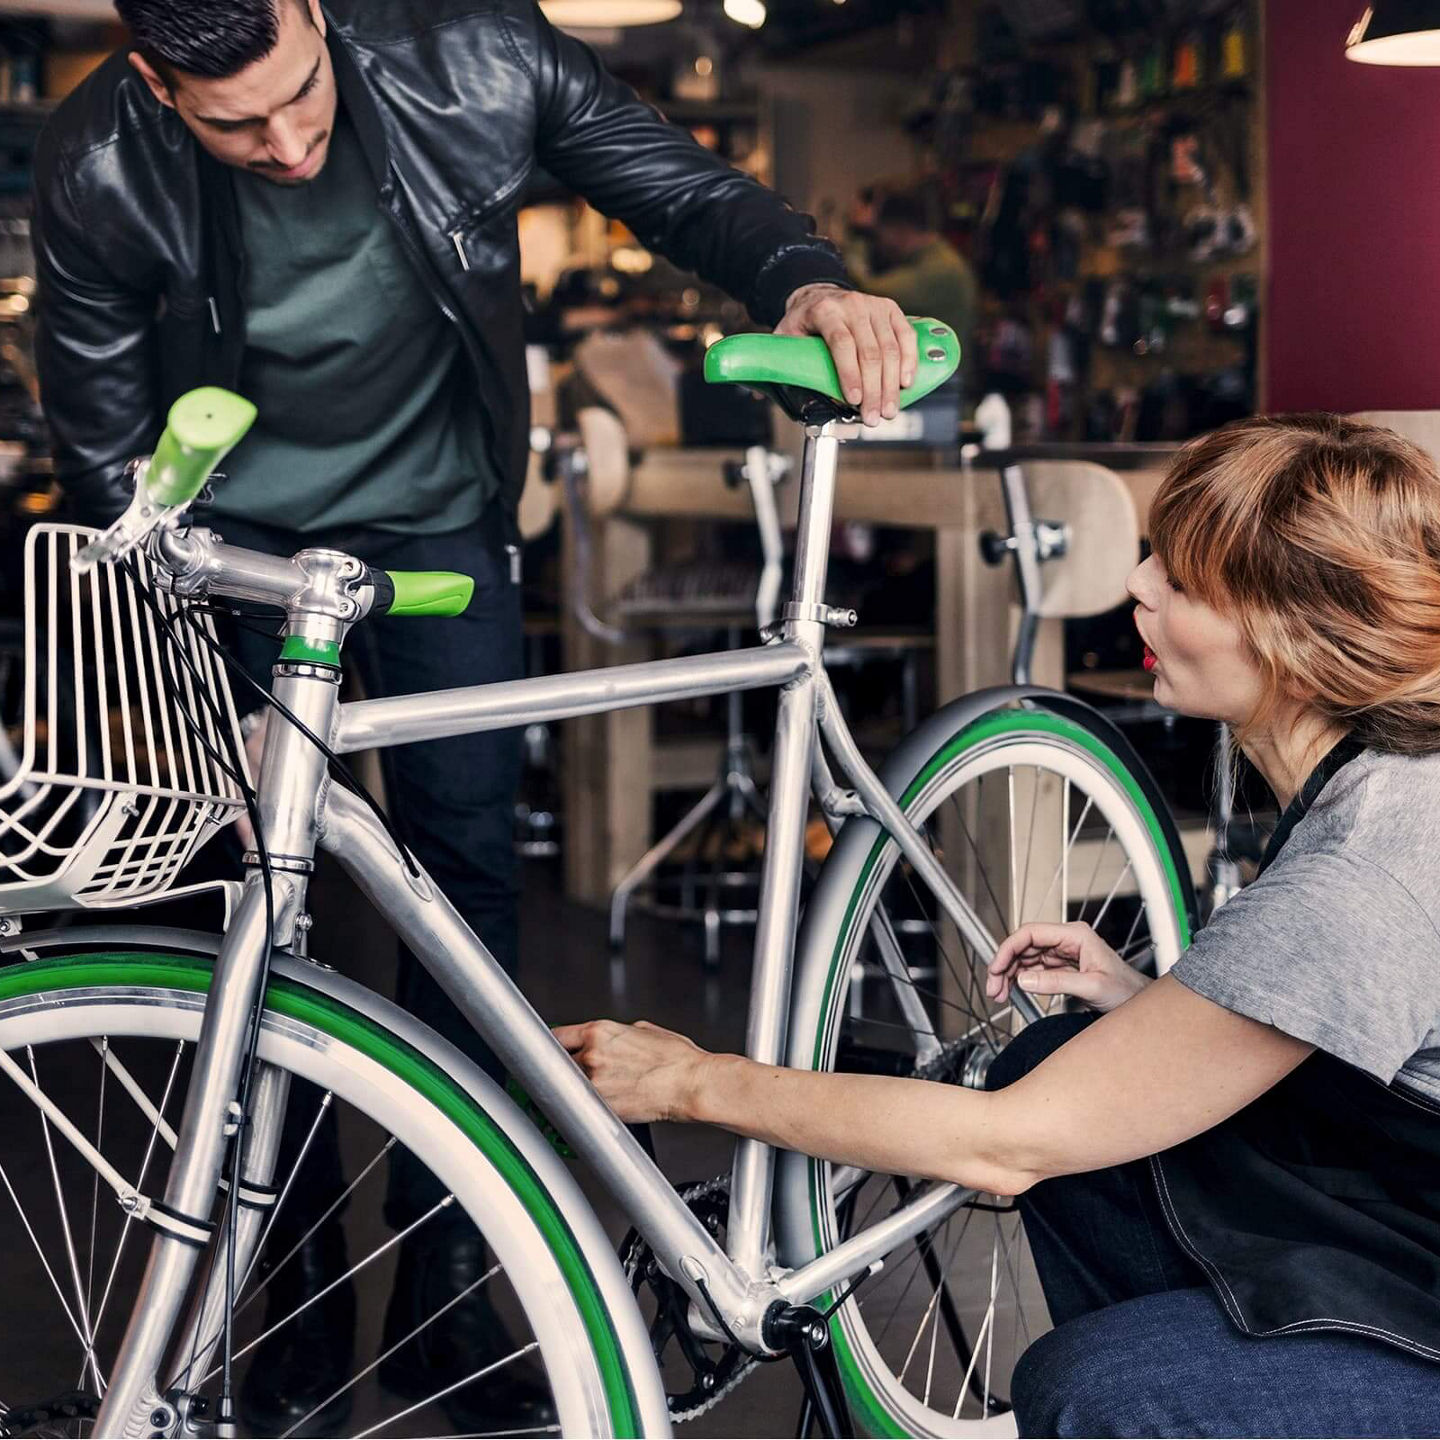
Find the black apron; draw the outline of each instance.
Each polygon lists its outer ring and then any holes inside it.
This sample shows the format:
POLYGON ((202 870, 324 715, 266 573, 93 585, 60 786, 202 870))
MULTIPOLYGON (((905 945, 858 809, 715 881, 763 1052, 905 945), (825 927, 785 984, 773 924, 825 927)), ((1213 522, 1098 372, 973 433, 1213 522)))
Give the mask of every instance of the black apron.
MULTIPOLYGON (((1177 1242, 1202 1266, 1230 1318, 1242 1331, 1257 1336, 1336 1330, 1365 1335, 1440 1362, 1440 1105, 1405 1085, 1388 1085, 1318 1049, 1276 1086, 1226 1122, 1150 1159, 1162 1209, 1177 1242)), ((1262 874, 1331 777, 1364 748, 1347 738, 1325 757, 1287 810, 1262 859, 1262 874)))

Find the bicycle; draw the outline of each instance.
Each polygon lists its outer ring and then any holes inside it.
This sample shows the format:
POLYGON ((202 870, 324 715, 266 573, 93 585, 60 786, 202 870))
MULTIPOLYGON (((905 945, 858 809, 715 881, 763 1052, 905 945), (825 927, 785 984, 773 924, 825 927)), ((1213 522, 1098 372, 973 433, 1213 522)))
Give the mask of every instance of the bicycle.
MULTIPOLYGON (((348 1203, 352 1235, 384 1156, 401 1144, 431 1170, 443 1199, 350 1265, 351 1275, 382 1259, 414 1232, 460 1212, 481 1229, 495 1263, 481 1281, 522 1337, 503 1363, 539 1363, 562 1435, 655 1435, 721 1396, 760 1359, 795 1358, 819 1422, 831 1432, 1004 1434, 1008 1366, 1043 1321, 1012 1206, 948 1186, 875 1176, 740 1141, 730 1176, 681 1195, 596 1094, 528 1003, 350 780, 340 757, 371 748, 703 695, 772 687, 780 692, 747 1050, 757 1060, 821 1068, 865 1067, 976 1086, 1009 1034, 1041 1013, 1030 996, 997 1010, 983 997, 983 968, 998 938, 1023 917, 1089 918, 1128 958, 1164 971, 1187 944, 1193 900, 1181 844, 1156 789, 1121 736, 1092 711, 1062 695, 1022 686, 964 696, 924 722, 877 774, 862 760, 825 676, 824 631, 849 619, 823 602, 844 399, 823 341, 736 335, 710 349, 706 377, 763 389, 806 426, 794 587, 778 621, 753 648, 425 695, 339 702, 345 634, 371 615, 456 614, 470 599, 465 576, 387 575, 337 551, 261 556, 179 522, 255 410, 222 390, 181 399, 153 456, 136 464, 132 507, 106 534, 46 524, 29 535, 25 753, 18 777, 0 791, 0 976, 0 1065, 23 1107, 0 1152, 13 1293, 59 1307, 74 1353, 43 1353, 13 1333, 0 1364, 3 1433, 235 1434, 232 1405, 266 1237, 306 1190, 305 1156, 328 1110, 362 1164, 325 1215, 348 1203), (305 902, 316 850, 331 853, 440 982, 529 1098, 528 1108, 412 1017, 321 963, 305 902), (244 811, 259 838, 241 881, 221 881, 228 921, 219 937, 136 922, 24 932, 24 912, 127 908, 185 891, 180 872, 201 843, 244 811), (213 620, 219 602, 278 608, 284 631, 258 785, 252 790, 213 620), (622 1262, 534 1115, 538 1110, 636 1227, 622 1262), (811 795, 837 834, 801 924, 799 879, 811 795), (318 1087, 297 1154, 276 1164, 293 1079, 318 1087), (662 1307, 653 1335, 675 1338, 669 1397, 636 1296, 662 1307), (55 635, 63 626, 74 658, 72 714, 57 702, 55 635), (905 958, 924 939, 942 978, 922 986, 905 958)), ((907 405, 955 372, 960 346, 937 321, 916 321, 921 363, 907 405)), ((407 1396, 361 1433, 435 1433, 446 1395, 407 1396)), ((341 1389, 365 1399, 398 1347, 387 1340, 341 1389)))

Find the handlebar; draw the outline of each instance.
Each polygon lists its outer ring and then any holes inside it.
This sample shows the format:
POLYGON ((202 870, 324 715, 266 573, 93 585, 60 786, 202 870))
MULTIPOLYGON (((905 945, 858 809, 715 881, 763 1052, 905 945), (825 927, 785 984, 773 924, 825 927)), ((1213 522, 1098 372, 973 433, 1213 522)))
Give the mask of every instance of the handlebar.
POLYGON ((457 616, 467 609, 473 597, 475 586, 473 577, 453 572, 390 572, 371 569, 368 575, 376 593, 371 613, 396 616, 429 617, 457 616))
POLYGON ((336 569, 332 552, 306 552, 289 560, 226 546, 206 532, 181 532, 176 525, 223 461, 252 428, 259 412, 249 400, 216 386, 188 392, 172 405, 165 429, 150 459, 133 466, 134 491, 129 508, 104 534, 82 550, 71 564, 78 574, 115 560, 147 545, 167 578, 181 593, 244 599, 293 611, 327 615, 337 622, 349 622, 367 613, 406 616, 457 616, 469 607, 476 586, 472 577, 448 572, 389 572, 367 569, 354 559, 336 569))
POLYGON ((145 487, 152 501, 171 508, 192 502, 230 451, 245 437, 257 417, 257 409, 250 401, 218 387, 205 387, 181 396, 170 409, 167 426, 143 475, 145 487))

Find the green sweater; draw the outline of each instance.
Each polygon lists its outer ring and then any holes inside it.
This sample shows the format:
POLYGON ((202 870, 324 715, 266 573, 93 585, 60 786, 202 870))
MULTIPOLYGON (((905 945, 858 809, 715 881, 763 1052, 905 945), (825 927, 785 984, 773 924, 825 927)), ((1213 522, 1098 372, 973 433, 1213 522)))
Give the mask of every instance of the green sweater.
POLYGON ((847 265, 857 284, 870 293, 894 300, 909 315, 942 320, 954 329, 964 347, 968 347, 977 305, 977 286, 967 261, 947 242, 938 238, 901 264, 878 273, 867 273, 862 247, 852 247, 846 254, 847 265))
POLYGON ((248 331, 241 389, 260 409, 255 428, 227 462, 228 482, 218 487, 215 511, 299 532, 356 525, 403 533, 444 533, 472 524, 500 487, 487 453, 476 391, 459 335, 435 303, 380 205, 357 137, 341 113, 324 170, 310 183, 290 188, 240 172, 235 180, 247 259, 243 286, 248 331))

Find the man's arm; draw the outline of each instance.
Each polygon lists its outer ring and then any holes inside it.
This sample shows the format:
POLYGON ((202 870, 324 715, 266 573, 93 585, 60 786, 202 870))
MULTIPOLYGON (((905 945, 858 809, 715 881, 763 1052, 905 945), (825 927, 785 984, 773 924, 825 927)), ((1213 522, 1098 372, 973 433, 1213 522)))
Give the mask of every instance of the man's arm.
POLYGON ((155 438, 158 403, 153 356, 154 298, 128 287, 111 275, 87 242, 85 219, 76 204, 68 160, 43 137, 36 158, 33 239, 38 276, 36 354, 44 411, 51 432, 57 477, 77 518, 89 523, 110 523, 131 499, 124 471, 131 458, 149 451, 155 438))
POLYGON ((879 1172, 926 1176, 1001 1195, 1017 1194, 1046 1178, 1108 1166, 1155 1153, 1211 1128, 1270 1089, 1312 1052, 1312 1045, 1207 1000, 1167 975, 1092 1025, 1013 1085, 990 1094, 916 1079, 800 1071, 763 1066, 737 1056, 710 1056, 683 1038, 649 1026, 620 1026, 607 1021, 559 1028, 557 1034, 622 1118, 696 1120, 786 1148, 879 1172))
POLYGON ((895 414, 898 389, 912 382, 918 361, 914 333, 894 305, 853 292, 837 248, 816 235, 814 223, 768 189, 703 148, 685 130, 671 124, 606 71, 590 48, 549 26, 536 11, 537 157, 544 168, 609 215, 623 221, 645 246, 739 298, 757 321, 787 334, 819 334, 828 342, 848 398, 870 423, 895 414))
POLYGON ((606 213, 624 222, 644 245, 715 284, 746 304, 757 321, 772 326, 781 320, 790 293, 806 284, 819 281, 849 287, 844 266, 836 247, 816 235, 813 221, 790 207, 781 198, 698 144, 688 132, 670 123, 605 70, 593 50, 537 18, 540 70, 537 157, 544 168, 606 213))

